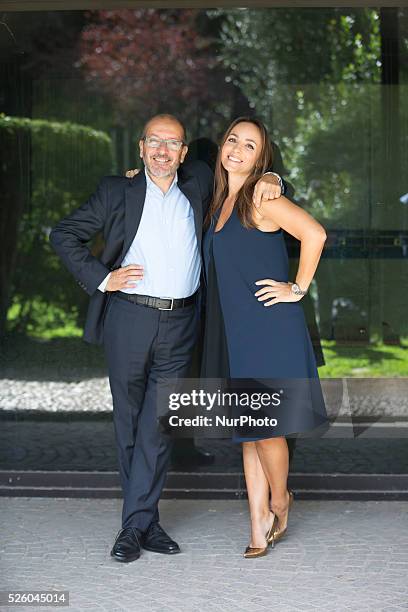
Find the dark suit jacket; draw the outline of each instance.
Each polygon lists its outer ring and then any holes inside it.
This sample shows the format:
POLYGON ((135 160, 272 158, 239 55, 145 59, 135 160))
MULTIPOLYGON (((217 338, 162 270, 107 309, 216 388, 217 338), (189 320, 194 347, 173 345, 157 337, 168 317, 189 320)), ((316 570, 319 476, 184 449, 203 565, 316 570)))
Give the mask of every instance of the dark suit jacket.
MULTIPOLYGON (((96 191, 85 204, 57 224, 50 234, 50 243, 80 285, 91 297, 84 332, 84 340, 91 343, 101 344, 103 340, 103 320, 110 293, 102 293, 97 288, 109 272, 119 267, 137 232, 141 219, 146 193, 146 179, 145 172, 141 172, 132 179, 114 176, 103 178, 96 191), (87 244, 92 237, 101 231, 103 234, 105 246, 100 258, 93 256, 87 244)), ((193 208, 197 243, 201 254, 201 248, 203 222, 212 196, 214 175, 206 164, 198 160, 181 166, 178 170, 178 187, 187 198, 193 208)))

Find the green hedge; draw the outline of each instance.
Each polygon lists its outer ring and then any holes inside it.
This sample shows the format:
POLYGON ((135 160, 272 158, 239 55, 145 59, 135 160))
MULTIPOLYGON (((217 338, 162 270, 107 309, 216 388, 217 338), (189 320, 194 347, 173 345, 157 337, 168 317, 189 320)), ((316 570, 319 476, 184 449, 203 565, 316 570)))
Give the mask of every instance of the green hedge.
POLYGON ((0 113, 0 129, 2 142, 5 137, 11 147, 17 146, 20 138, 28 135, 31 139, 31 174, 34 191, 39 182, 51 181, 58 189, 72 191, 82 197, 91 191, 101 176, 112 172, 113 162, 112 143, 108 134, 90 127, 66 122, 62 123, 40 119, 35 119, 6 116, 0 113))
POLYGON ((64 324, 64 319, 69 320, 72 327, 73 315, 81 325, 87 297, 80 292, 70 276, 63 270, 57 257, 50 247, 48 239, 50 229, 63 217, 87 200, 102 176, 113 173, 113 149, 111 139, 107 133, 85 126, 70 123, 6 116, 0 113, 0 140, 2 150, 0 168, 3 183, 7 186, 8 196, 5 203, 9 213, 4 215, 7 224, 18 227, 14 246, 17 250, 17 258, 10 292, 9 327, 39 335, 49 330, 49 325, 60 329, 64 324), (12 219, 13 208, 23 209, 18 214, 19 218, 12 219), (14 205, 24 197, 23 207, 14 205), (44 311, 49 311, 50 317, 44 317, 44 311))

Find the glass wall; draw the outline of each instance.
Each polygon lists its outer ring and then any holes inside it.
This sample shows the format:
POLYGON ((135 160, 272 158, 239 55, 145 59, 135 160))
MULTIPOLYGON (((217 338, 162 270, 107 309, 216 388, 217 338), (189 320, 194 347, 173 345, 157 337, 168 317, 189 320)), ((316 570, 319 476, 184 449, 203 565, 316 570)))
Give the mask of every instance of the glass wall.
MULTIPOLYGON (((81 338, 88 298, 62 266, 48 243, 49 230, 57 221, 86 200, 104 174, 121 174, 139 164, 137 142, 145 119, 158 112, 176 113, 187 124, 191 158, 199 157, 211 165, 221 133, 235 116, 257 114, 269 128, 275 151, 274 168, 287 180, 289 196, 316 217, 326 229, 329 237, 309 296, 304 305, 326 395, 336 388, 331 415, 334 427, 320 440, 298 440, 292 471, 407 473, 406 441, 408 421, 408 184, 408 11, 404 9, 154 9, 20 13, 6 13, 1 30, 0 152, 3 187, 0 217, 1 280, 0 323, 1 336, 0 391, 1 446, 0 469, 67 470, 115 470, 116 458, 111 419, 111 400, 102 348, 84 344, 81 338)), ((200 441, 199 445, 215 454, 214 464, 177 459, 173 467, 218 471, 241 470, 239 450, 225 441, 200 441)), ((295 270, 298 244, 288 236, 286 241, 295 270)), ((97 236, 92 244, 93 254, 102 252, 102 238, 97 236)))

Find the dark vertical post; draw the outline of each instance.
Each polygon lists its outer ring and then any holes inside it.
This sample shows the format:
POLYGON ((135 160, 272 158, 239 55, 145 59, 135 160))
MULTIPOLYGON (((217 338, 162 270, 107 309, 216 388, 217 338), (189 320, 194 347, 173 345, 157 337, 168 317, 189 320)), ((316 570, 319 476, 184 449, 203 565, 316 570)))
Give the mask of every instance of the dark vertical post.
MULTIPOLYGON (((398 87, 399 81, 399 31, 398 8, 381 8, 380 13, 381 57, 382 68, 381 89, 382 122, 384 162, 389 172, 387 183, 393 182, 396 189, 398 183, 399 171, 399 91, 398 87)), ((392 189, 387 195, 398 194, 398 190, 392 189)))
MULTIPOLYGON (((391 219, 394 226, 378 227, 378 221, 374 221, 374 228, 370 225, 369 230, 394 229, 398 228, 401 222, 401 213, 399 201, 400 194, 400 110, 399 98, 400 94, 399 83, 400 61, 399 38, 399 8, 380 8, 381 65, 380 118, 379 126, 372 125, 373 135, 377 133, 379 137, 374 137, 373 166, 373 194, 376 194, 374 202, 370 202, 370 208, 373 204, 379 207, 379 219, 391 219)), ((395 280, 391 275, 395 268, 388 262, 372 258, 369 262, 369 282, 370 302, 369 306, 370 322, 370 332, 382 333, 383 322, 392 324, 395 284, 395 280)), ((380 230, 380 243, 382 242, 380 230)))

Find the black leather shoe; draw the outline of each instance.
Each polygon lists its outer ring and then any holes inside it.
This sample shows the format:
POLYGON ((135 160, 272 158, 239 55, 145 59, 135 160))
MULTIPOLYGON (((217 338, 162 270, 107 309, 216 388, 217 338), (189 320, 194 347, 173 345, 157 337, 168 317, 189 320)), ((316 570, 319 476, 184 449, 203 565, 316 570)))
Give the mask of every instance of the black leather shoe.
POLYGON ((159 524, 158 522, 153 522, 144 534, 142 538, 141 545, 146 550, 166 554, 175 554, 180 552, 180 549, 177 543, 170 538, 159 524))
POLYGON ((110 554, 114 558, 118 561, 123 562, 130 562, 139 558, 141 553, 141 538, 142 536, 141 531, 136 528, 129 527, 121 530, 118 534, 110 554))

